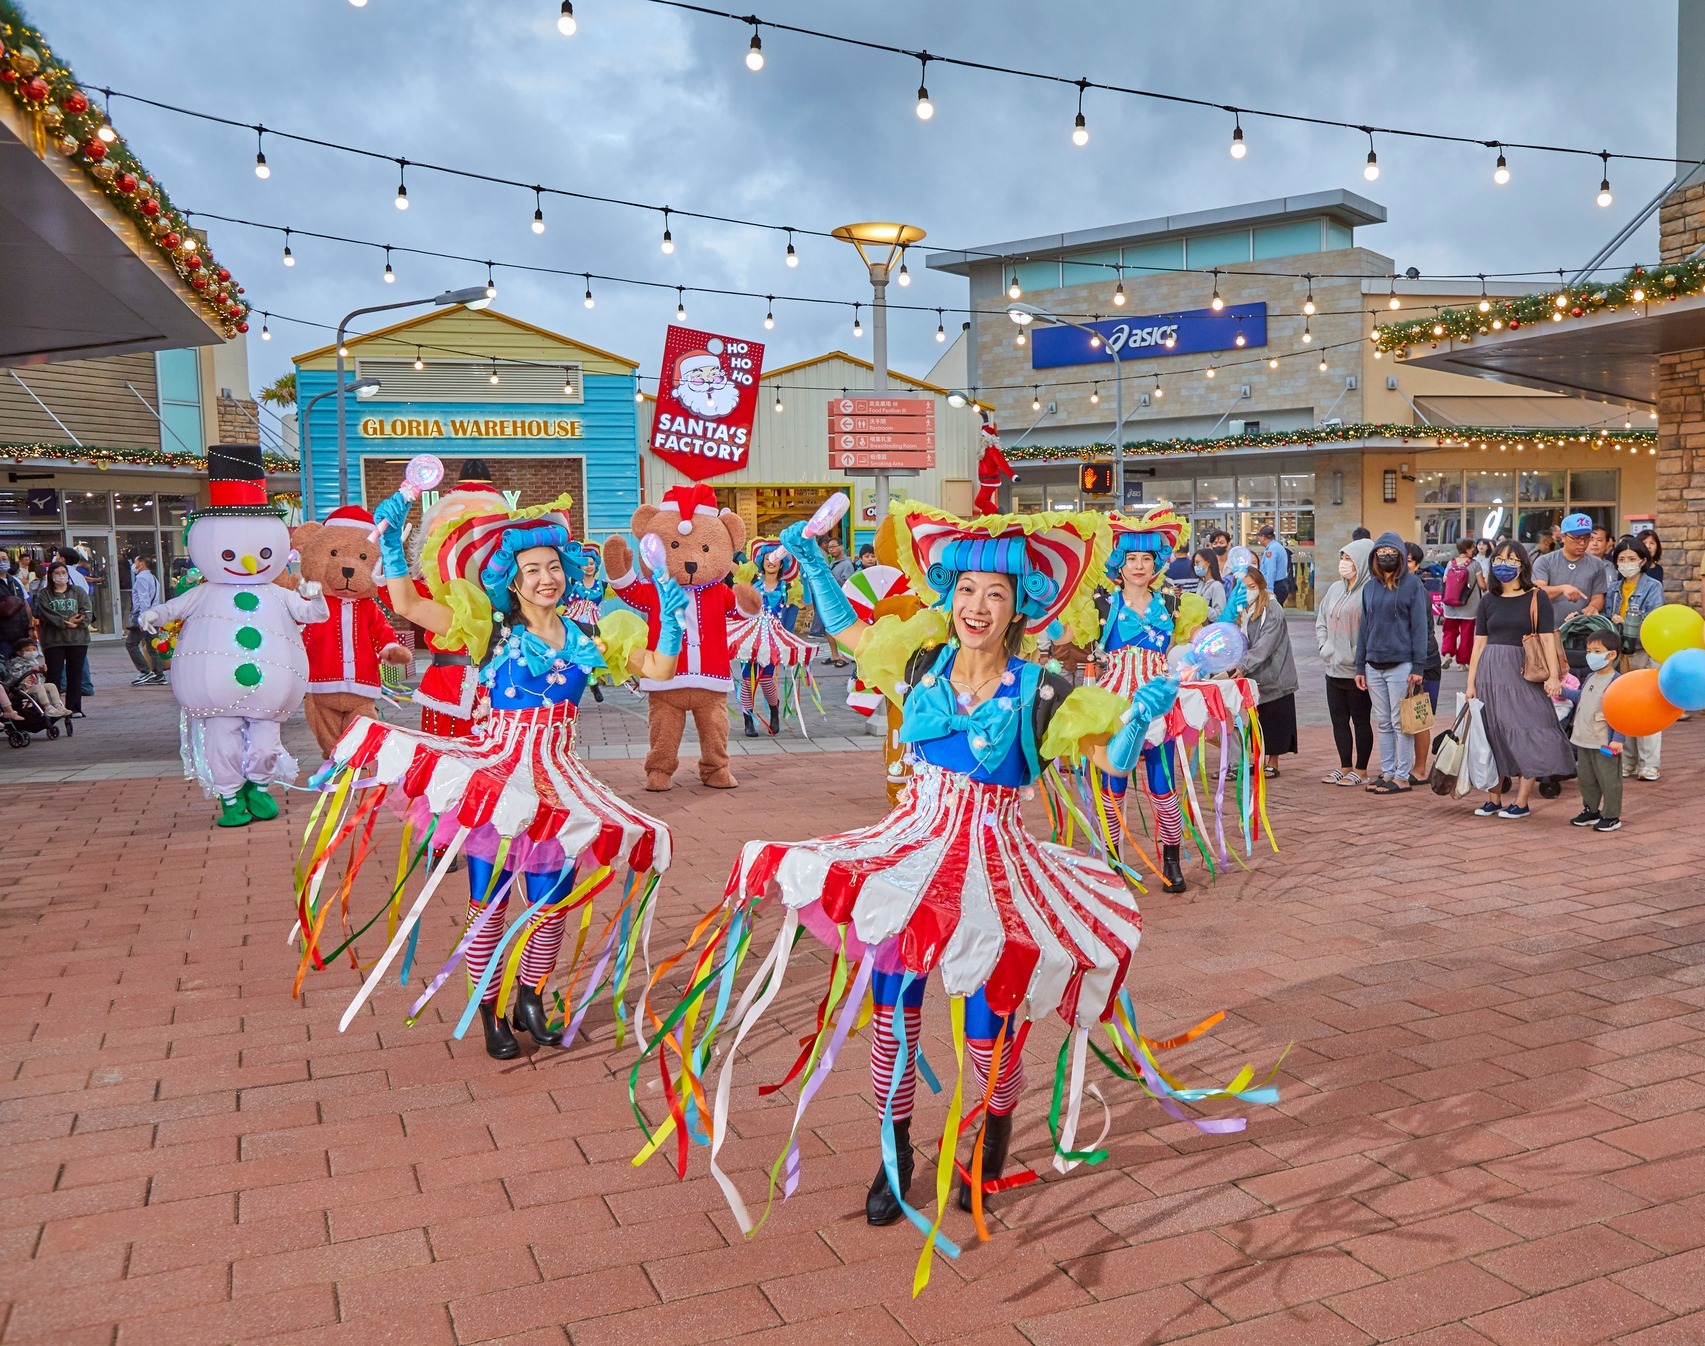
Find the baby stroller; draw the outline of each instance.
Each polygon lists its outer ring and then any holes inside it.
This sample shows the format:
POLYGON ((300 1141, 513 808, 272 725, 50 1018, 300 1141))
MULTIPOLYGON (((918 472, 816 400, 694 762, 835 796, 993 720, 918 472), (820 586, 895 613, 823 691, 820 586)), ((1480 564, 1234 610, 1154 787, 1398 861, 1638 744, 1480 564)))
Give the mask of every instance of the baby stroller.
MULTIPOLYGON (((9 676, 0 681, 19 718, 1 720, 9 746, 16 749, 28 746, 33 735, 43 733, 52 740, 60 737, 60 726, 24 690, 21 677, 14 679, 9 676)), ((65 731, 68 736, 73 733, 73 722, 67 718, 64 722, 65 731)))

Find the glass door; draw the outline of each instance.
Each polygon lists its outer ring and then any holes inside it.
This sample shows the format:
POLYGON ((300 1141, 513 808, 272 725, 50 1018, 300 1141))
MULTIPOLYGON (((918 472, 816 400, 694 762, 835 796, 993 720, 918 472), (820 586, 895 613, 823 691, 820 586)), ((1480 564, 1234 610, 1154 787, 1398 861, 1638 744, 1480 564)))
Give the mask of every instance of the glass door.
POLYGON ((67 531, 68 545, 79 553, 82 559, 81 569, 88 582, 94 614, 90 633, 95 637, 110 637, 122 629, 122 621, 117 608, 118 589, 114 564, 114 536, 112 530, 69 527, 67 531))

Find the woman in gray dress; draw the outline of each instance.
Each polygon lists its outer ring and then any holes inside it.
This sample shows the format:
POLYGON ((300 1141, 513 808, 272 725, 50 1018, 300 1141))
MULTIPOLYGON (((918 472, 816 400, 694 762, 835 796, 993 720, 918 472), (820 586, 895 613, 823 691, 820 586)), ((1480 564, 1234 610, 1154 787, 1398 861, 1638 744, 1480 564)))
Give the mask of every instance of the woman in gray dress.
POLYGON ((1476 816, 1524 819, 1530 815, 1529 800, 1537 778, 1568 779, 1575 775, 1574 755, 1552 704, 1560 690, 1563 665, 1550 598, 1533 585, 1531 558, 1522 544, 1511 541, 1500 544, 1491 561, 1491 581, 1476 615, 1476 631, 1467 677, 1467 696, 1482 702, 1482 720, 1500 780, 1488 800, 1475 810, 1476 816), (1523 671, 1525 637, 1541 636, 1536 644, 1546 664, 1544 683, 1526 680, 1523 671), (1504 800, 1512 781, 1516 782, 1514 802, 1504 800))

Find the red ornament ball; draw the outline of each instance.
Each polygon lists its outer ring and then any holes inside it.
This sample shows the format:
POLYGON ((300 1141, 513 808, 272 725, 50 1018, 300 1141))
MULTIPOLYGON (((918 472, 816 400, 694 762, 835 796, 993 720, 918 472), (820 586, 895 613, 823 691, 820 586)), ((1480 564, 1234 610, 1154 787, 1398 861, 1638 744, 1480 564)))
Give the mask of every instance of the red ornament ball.
POLYGON ((143 215, 149 217, 157 216, 160 210, 159 202, 151 196, 143 199, 139 208, 143 215))
POLYGON ((121 191, 128 194, 135 192, 138 186, 138 180, 133 174, 126 172, 120 172, 115 181, 116 187, 121 191))
POLYGON ((217 271, 217 278, 222 282, 231 280, 231 273, 227 268, 221 267, 217 271))
POLYGON ((246 292, 244 287, 241 285, 237 285, 237 293, 241 294, 246 292))
POLYGON ((236 324, 238 333, 247 333, 249 330, 249 324, 245 321, 241 321, 236 324))
POLYGON ((9 68, 0 68, 0 83, 4 83, 8 85, 16 84, 18 80, 16 73, 9 68))
POLYGON ((90 101, 86 95, 79 90, 73 90, 63 101, 62 106, 65 112, 75 115, 79 115, 87 111, 90 106, 90 101))
POLYGON ((1508 325, 1511 330, 1515 330, 1520 328, 1521 324, 1520 320, 1512 318, 1508 324, 1508 325))
POLYGON ((105 158, 107 151, 107 145, 98 138, 92 137, 82 145, 84 155, 97 162, 105 158))
POLYGON ((199 291, 206 289, 208 282, 205 276, 197 274, 190 277, 189 282, 193 288, 199 291))
POLYGON ((191 271, 198 271, 202 268, 203 262, 199 255, 195 253, 190 253, 184 258, 184 263, 187 269, 191 271))
POLYGON ((39 76, 33 76, 23 81, 20 87, 20 91, 25 98, 32 101, 43 101, 48 97, 49 87, 46 81, 39 76))
POLYGON ((1583 316, 1585 311, 1581 307, 1578 306, 1571 308, 1570 313, 1572 317, 1579 318, 1583 316))
POLYGON ((167 248, 176 248, 181 241, 180 235, 175 230, 168 230, 160 239, 162 245, 167 248))

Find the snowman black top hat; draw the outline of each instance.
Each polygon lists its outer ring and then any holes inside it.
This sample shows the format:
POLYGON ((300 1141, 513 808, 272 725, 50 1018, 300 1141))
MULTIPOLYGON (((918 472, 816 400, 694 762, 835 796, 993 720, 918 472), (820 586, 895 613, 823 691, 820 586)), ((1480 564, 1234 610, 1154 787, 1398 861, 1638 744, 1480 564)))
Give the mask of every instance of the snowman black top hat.
POLYGON ((189 519, 220 516, 286 517, 286 508, 269 501, 266 490, 266 481, 261 449, 258 444, 215 444, 208 447, 209 506, 191 512, 189 519))

